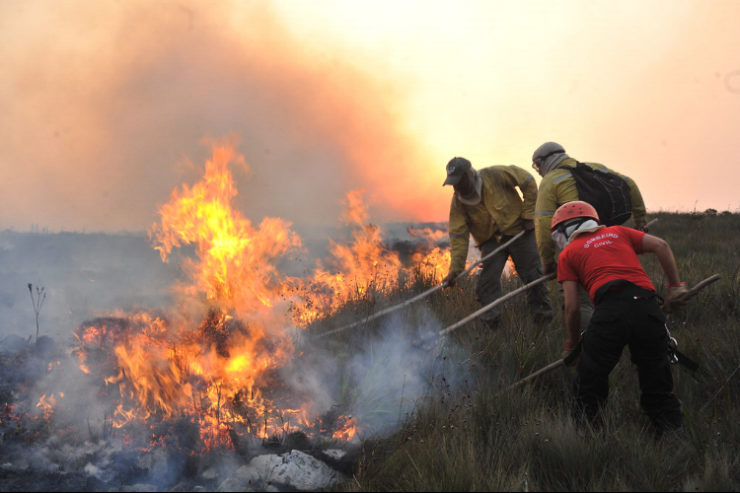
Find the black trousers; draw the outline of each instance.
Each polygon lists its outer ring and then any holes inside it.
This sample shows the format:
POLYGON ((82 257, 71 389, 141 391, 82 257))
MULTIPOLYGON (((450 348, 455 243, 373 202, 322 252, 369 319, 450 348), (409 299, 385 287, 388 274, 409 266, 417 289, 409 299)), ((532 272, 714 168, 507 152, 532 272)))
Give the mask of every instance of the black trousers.
MULTIPOLYGON (((476 289, 477 299, 481 305, 488 305, 500 297, 502 293, 501 284, 501 276, 507 260, 511 256, 518 274, 524 283, 528 283, 542 277, 541 262, 537 248, 534 230, 530 230, 504 250, 483 262, 476 289)), ((533 314, 547 319, 551 318, 553 314, 546 285, 541 283, 526 292, 527 300, 533 314)), ((480 254, 484 257, 494 251, 510 238, 504 236, 499 243, 494 237, 480 246, 480 254)), ((498 306, 481 315, 481 320, 494 324, 502 314, 502 307, 498 306)))
POLYGON ((668 337, 665 327, 665 316, 658 304, 655 294, 625 281, 611 284, 611 288, 597 293, 595 310, 582 340, 581 354, 578 361, 576 379, 574 383, 575 407, 578 414, 582 413, 593 422, 597 419, 599 410, 606 402, 609 390, 608 377, 620 358, 624 345, 629 346, 632 361, 637 367, 641 394, 640 403, 643 410, 659 431, 680 427, 683 421, 679 401, 673 393, 673 380, 667 355, 668 337))

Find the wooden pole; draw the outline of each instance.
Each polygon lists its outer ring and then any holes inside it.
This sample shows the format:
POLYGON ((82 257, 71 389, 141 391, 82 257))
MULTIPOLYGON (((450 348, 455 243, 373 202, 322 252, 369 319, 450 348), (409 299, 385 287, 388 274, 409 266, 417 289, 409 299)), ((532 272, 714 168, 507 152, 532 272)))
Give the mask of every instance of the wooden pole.
POLYGON ((507 300, 543 282, 554 278, 556 274, 554 273, 549 273, 514 290, 500 297, 464 318, 457 322, 440 331, 437 335, 441 336, 453 331, 463 325, 495 307, 507 300))
POLYGON ((547 373, 551 371, 564 365, 564 359, 562 358, 538 370, 524 378, 518 381, 506 388, 506 390, 511 390, 528 382, 543 374, 547 373))
POLYGON ((720 279, 721 275, 717 273, 701 281, 696 284, 685 293, 681 298, 681 300, 687 300, 694 296, 702 289, 708 285, 720 279))

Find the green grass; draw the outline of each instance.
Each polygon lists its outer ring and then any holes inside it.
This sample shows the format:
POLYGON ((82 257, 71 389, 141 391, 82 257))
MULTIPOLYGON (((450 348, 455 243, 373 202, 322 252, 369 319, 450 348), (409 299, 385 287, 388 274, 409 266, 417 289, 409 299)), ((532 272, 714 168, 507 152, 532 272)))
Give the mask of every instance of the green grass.
MULTIPOLYGON (((604 427, 596 431, 573 422, 568 411, 573 368, 561 368, 542 376, 529 385, 507 392, 506 386, 559 358, 564 335, 562 311, 546 326, 536 326, 528 313, 524 294, 506 302, 502 327, 494 333, 476 320, 450 334, 443 351, 429 351, 429 358, 448 358, 451 365, 468 365, 474 385, 459 389, 442 387, 426 396, 409 419, 391 436, 365 440, 353 479, 335 489, 354 491, 476 491, 483 490, 552 491, 616 490, 675 491, 740 491, 740 424, 738 402, 740 383, 740 214, 707 215, 659 213, 650 232, 667 240, 673 248, 681 278, 691 285, 718 272, 722 278, 699 293, 686 308, 669 316, 669 325, 682 351, 702 366, 695 374, 674 366, 675 392, 683 404, 685 430, 656 440, 639 408, 639 392, 636 373, 626 351, 610 378, 611 386, 604 427)), ((399 316, 409 331, 414 331, 422 310, 431 310, 445 328, 478 308, 474 295, 474 280, 468 279, 458 287, 437 292, 399 316)), ((340 350, 361 346, 381 323, 375 323, 351 333, 341 333, 326 343, 340 350)), ((414 289, 374 299, 376 310, 409 298, 431 285, 418 282, 414 289)), ((661 294, 666 282, 656 258, 643 256, 643 264, 661 294)), ((562 304, 556 282, 548 283, 554 308, 562 304)), ((517 280, 505 283, 504 292, 517 287, 517 280)))

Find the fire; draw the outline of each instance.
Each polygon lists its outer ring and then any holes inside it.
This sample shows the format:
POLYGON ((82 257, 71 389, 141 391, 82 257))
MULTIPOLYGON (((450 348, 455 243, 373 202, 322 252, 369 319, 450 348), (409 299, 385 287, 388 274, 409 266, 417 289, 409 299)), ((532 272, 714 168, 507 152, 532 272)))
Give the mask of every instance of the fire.
POLYGON ((207 300, 228 312, 236 311, 240 316, 252 316, 272 307, 277 294, 275 286, 279 278, 272 261, 301 246, 300 238, 289 229, 291 223, 275 218, 265 218, 256 229, 250 221, 232 208, 230 202, 237 192, 228 164, 233 161, 246 167, 243 157, 237 155, 232 145, 216 144, 213 150, 213 156, 206 164, 204 178, 191 188, 184 184, 181 192, 174 190, 169 202, 160 208, 161 223, 152 225, 151 237, 164 262, 174 249, 189 244, 195 245, 198 260, 189 260, 186 266, 196 283, 184 287, 185 293, 196 296, 204 293, 207 300))
POLYGON ((512 279, 518 275, 512 257, 508 257, 507 261, 503 270, 503 275, 507 277, 507 279, 512 279))
POLYGON ((445 231, 439 229, 425 228, 419 228, 409 227, 407 230, 410 236, 414 237, 418 237, 424 239, 427 243, 431 244, 444 241, 448 239, 447 234, 445 231))
POLYGON ((348 417, 345 422, 343 426, 335 431, 332 435, 333 438, 338 439, 344 441, 350 441, 354 439, 358 431, 356 422, 354 418, 348 417))
MULTIPOLYGON (((328 268, 319 263, 311 278, 304 280, 296 280, 297 289, 301 294, 301 300, 294 307, 294 318, 300 325, 306 325, 319 318, 329 316, 350 301, 362 299, 370 291, 387 292, 397 287, 397 279, 402 267, 397 254, 383 248, 379 229, 376 225, 353 223, 352 243, 344 246, 330 239, 330 250, 332 257, 332 266, 328 268)), ((366 217, 366 213, 358 207, 361 190, 349 194, 347 198, 350 211, 344 218, 349 221, 358 221, 366 217)))
MULTIPOLYGON (((283 327, 304 326, 335 313, 346 303, 379 293, 388 293, 407 284, 419 273, 439 282, 449 268, 449 253, 435 245, 442 233, 432 230, 416 235, 427 239, 426 251, 414 253, 412 267, 404 267, 397 253, 384 246, 380 229, 368 221, 362 190, 351 191, 345 198, 346 212, 341 219, 353 229, 349 246, 330 241, 331 260, 325 265, 319 262, 309 278, 283 276, 274 265, 287 253, 301 248, 301 239, 290 229, 291 223, 278 218, 264 218, 257 227, 230 205, 237 192, 229 165, 248 166, 230 143, 216 143, 203 176, 196 184, 173 190, 169 201, 159 209, 160 220, 149 230, 152 242, 164 262, 170 261, 176 249, 192 244, 196 255, 183 260, 187 278, 176 286, 181 302, 171 315, 141 312, 97 319, 78 327, 75 333, 80 368, 88 375, 101 375, 107 394, 120 399, 110 411, 111 427, 121 430, 132 424, 183 420, 197 427, 204 447, 230 446, 235 433, 266 438, 295 431, 316 430, 340 440, 353 440, 360 426, 352 417, 335 416, 328 429, 315 413, 311 401, 282 392, 277 372, 297 357, 292 339, 283 327)), ((162 437, 155 434, 152 446, 162 437)))
POLYGON ((449 270, 451 259, 450 253, 448 249, 443 249, 439 247, 434 247, 429 253, 415 253, 413 256, 413 262, 416 267, 423 278, 431 279, 434 284, 439 284, 444 278, 449 270))
MULTIPOLYGON (((37 408, 41 409, 42 412, 45 419, 50 419, 54 412, 54 408, 58 405, 58 401, 52 392, 50 395, 43 394, 36 405, 37 408)), ((60 400, 64 398, 64 393, 59 391, 58 395, 60 400)))
POLYGON ((209 309, 197 324, 186 317, 162 317, 143 312, 94 321, 77 328, 79 366, 87 373, 103 375, 105 384, 122 398, 112 414, 112 425, 120 429, 132 423, 186 418, 199 426, 201 439, 206 447, 229 445, 229 431, 237 428, 255 436, 266 438, 307 418, 295 415, 304 412, 280 408, 263 395, 263 389, 272 387, 274 371, 286 364, 295 352, 289 335, 273 328, 288 325, 290 321, 283 294, 283 279, 274 266, 276 259, 301 245, 300 238, 289 229, 290 224, 280 219, 265 218, 257 228, 230 205, 237 192, 229 167, 230 163, 247 166, 229 143, 215 145, 202 179, 192 186, 174 190, 169 201, 160 208, 160 221, 151 228, 151 238, 163 261, 168 261, 175 249, 189 244, 195 247, 195 257, 186 259, 184 266, 190 281, 177 286, 183 300, 205 300, 209 309))
POLYGON ((345 198, 345 203, 347 204, 347 208, 340 218, 341 221, 346 224, 363 224, 368 220, 369 216, 365 203, 363 199, 364 190, 349 191, 345 198))
POLYGON ((428 227, 422 230, 409 230, 410 235, 421 239, 428 252, 413 252, 411 267, 404 267, 397 252, 384 247, 380 229, 375 225, 364 223, 368 216, 362 196, 363 190, 348 192, 345 201, 348 209, 341 219, 353 228, 352 241, 348 246, 331 241, 332 266, 326 268, 320 261, 311 278, 297 281, 298 289, 301 293, 301 300, 294 305, 294 320, 297 324, 305 326, 318 319, 332 315, 349 302, 362 299, 372 293, 387 294, 401 287, 408 287, 416 276, 440 283, 449 269, 450 261, 449 250, 430 246, 448 234, 428 227))

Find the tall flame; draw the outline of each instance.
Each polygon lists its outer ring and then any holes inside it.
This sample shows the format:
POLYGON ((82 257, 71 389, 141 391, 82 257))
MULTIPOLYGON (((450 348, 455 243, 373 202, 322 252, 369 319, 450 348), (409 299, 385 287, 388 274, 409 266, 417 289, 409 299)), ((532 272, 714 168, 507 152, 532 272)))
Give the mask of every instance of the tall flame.
POLYGON ((361 299, 371 291, 386 292, 398 287, 397 280, 402 268, 398 255, 383 246, 379 228, 371 224, 362 224, 368 217, 362 197, 364 192, 360 189, 348 193, 344 200, 347 205, 346 211, 340 218, 344 223, 353 227, 351 244, 345 245, 330 240, 331 265, 327 267, 319 260, 311 278, 293 280, 294 289, 301 293, 293 308, 295 322, 300 325, 306 325, 316 320, 333 314, 349 301, 361 299))
MULTIPOLYGON (((280 219, 266 217, 257 228, 230 205, 237 192, 229 166, 232 162, 247 167, 230 143, 214 143, 212 157, 206 162, 204 177, 192 186, 174 190, 169 201, 160 208, 160 222, 152 227, 150 235, 163 260, 168 261, 174 250, 185 245, 194 245, 196 257, 186 259, 184 264, 191 281, 178 287, 188 298, 205 299, 210 309, 198 327, 192 327, 186 319, 176 323, 144 313, 129 315, 124 322, 95 323, 77 330, 80 346, 103 348, 112 360, 98 370, 107 375, 106 384, 117 386, 125 402, 115 411, 115 426, 123 426, 135 419, 147 420, 154 415, 164 419, 179 416, 192 416, 200 421, 204 443, 218 443, 224 439, 224 425, 242 423, 253 435, 266 436, 292 419, 263 397, 261 388, 269 384, 270 372, 284 365, 294 352, 290 338, 279 330, 265 330, 269 323, 282 327, 289 322, 287 312, 281 316, 275 307, 281 304, 281 277, 274 265, 274 260, 289 251, 301 246, 300 238, 289 229, 290 224, 280 219), (245 409, 236 409, 236 402, 245 409)), ((86 351, 80 351, 81 365, 87 372, 91 371, 86 351)))
POLYGON ((265 218, 256 229, 250 221, 231 207, 231 200, 237 193, 229 166, 232 161, 247 167, 242 156, 238 155, 229 143, 214 144, 212 158, 206 162, 204 178, 191 188, 184 184, 181 192, 174 190, 169 202, 160 208, 161 223, 152 225, 151 237, 164 262, 174 249, 187 244, 195 245, 198 259, 189 261, 187 266, 196 283, 186 287, 186 292, 193 295, 204 293, 208 301, 227 311, 235 311, 242 316, 253 314, 270 308, 275 300, 276 287, 280 280, 272 261, 302 244, 300 238, 290 230, 290 223, 278 218, 265 218))
MULTIPOLYGON (((361 189, 349 192, 345 199, 347 207, 342 220, 352 228, 352 242, 348 245, 330 241, 331 260, 325 265, 319 262, 310 278, 285 277, 275 266, 277 259, 302 246, 301 238, 290 230, 290 223, 278 218, 264 218, 257 228, 230 205, 237 192, 229 164, 248 166, 229 141, 214 144, 202 178, 193 185, 173 190, 169 201, 159 209, 160 219, 150 230, 151 240, 164 262, 169 261, 175 250, 188 245, 194 246, 196 255, 183 260, 188 279, 177 286, 185 301, 206 302, 206 314, 199 313, 197 323, 183 315, 166 317, 143 312, 99 319, 77 328, 79 366, 88 374, 100 374, 121 400, 111 415, 115 428, 152 419, 185 418, 198 425, 205 446, 228 445, 234 427, 261 438, 311 425, 316 418, 311 400, 276 399, 276 371, 285 366, 297 353, 284 327, 294 324, 302 327, 332 314, 349 301, 359 299, 373 292, 387 293, 410 281, 413 272, 421 272, 439 281, 449 265, 449 254, 437 247, 413 254, 413 267, 404 267, 397 253, 383 245, 380 228, 369 223, 361 189)), ((326 430, 337 438, 350 439, 357 433, 358 423, 347 417, 334 423, 342 429, 326 430)), ((426 236, 437 240, 440 233, 429 231, 426 236)))

